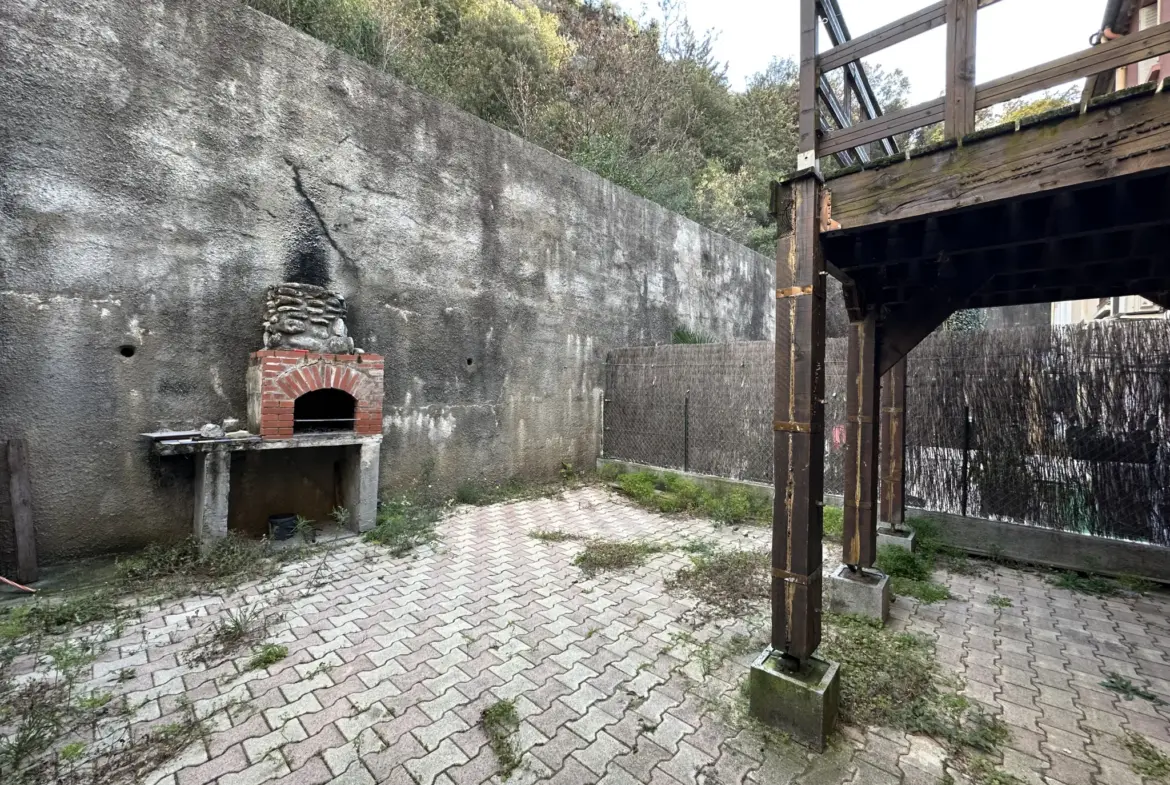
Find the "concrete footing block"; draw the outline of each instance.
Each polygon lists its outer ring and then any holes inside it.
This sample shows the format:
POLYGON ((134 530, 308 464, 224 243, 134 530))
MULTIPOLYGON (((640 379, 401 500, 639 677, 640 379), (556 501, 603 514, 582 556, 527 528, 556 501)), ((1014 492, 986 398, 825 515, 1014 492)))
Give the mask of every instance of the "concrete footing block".
POLYGON ((788 734, 796 741, 818 752, 823 750, 837 718, 840 688, 838 664, 813 657, 801 669, 794 671, 787 670, 782 663, 781 653, 768 647, 752 664, 750 671, 750 691, 749 708, 752 715, 762 722, 788 734))
POLYGON ((825 595, 829 611, 834 613, 856 615, 879 620, 884 624, 889 618, 890 595, 889 578, 884 573, 868 568, 852 572, 847 565, 841 565, 825 584, 825 595))
POLYGON ((891 527, 879 525, 877 532, 877 544, 879 548, 885 545, 897 547, 913 552, 914 549, 915 537, 913 530, 905 528, 894 529, 891 527))

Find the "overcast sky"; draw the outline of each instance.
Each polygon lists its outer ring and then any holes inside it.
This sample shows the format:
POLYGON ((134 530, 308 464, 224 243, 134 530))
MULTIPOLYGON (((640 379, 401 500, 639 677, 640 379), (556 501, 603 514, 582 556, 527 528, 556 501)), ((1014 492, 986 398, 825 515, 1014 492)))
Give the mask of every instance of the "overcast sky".
MULTIPOLYGON (((1004 0, 978 13, 977 82, 984 82, 1086 48, 1089 36, 1099 27, 1107 0, 1004 0)), ((728 75, 733 89, 742 89, 748 76, 765 68, 773 56, 797 58, 799 45, 799 5, 797 0, 686 0, 686 13, 696 31, 711 29, 719 33, 714 54, 728 65, 728 75)), ((901 68, 912 81, 911 105, 936 97, 943 92, 945 57, 944 28, 940 27, 864 60, 878 62, 888 69, 901 68)), ((856 36, 897 19, 930 4, 932 0, 838 0, 851 34, 856 36)), ((657 0, 617 0, 618 6, 636 18, 656 16, 657 0)), ((821 50, 828 48, 828 40, 821 34, 821 50)))

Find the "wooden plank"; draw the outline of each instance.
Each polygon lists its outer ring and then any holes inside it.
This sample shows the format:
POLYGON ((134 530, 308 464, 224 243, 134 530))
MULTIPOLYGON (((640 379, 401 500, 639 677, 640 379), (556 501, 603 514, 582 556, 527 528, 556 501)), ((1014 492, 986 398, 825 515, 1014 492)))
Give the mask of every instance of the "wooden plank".
POLYGON ((881 449, 879 518, 881 522, 898 526, 904 523, 905 511, 905 446, 906 358, 902 358, 882 379, 880 443, 881 449))
POLYGON ((1065 187, 1097 182, 1102 179, 1170 167, 1170 95, 1160 93, 1117 102, 1055 123, 994 137, 901 162, 885 168, 858 172, 831 180, 833 217, 846 231, 868 225, 922 216, 1065 187))
POLYGON ((863 568, 872 567, 876 558, 876 533, 878 455, 877 421, 879 378, 877 371, 877 325, 876 310, 871 309, 862 320, 851 322, 849 327, 846 384, 846 427, 843 552, 842 563, 863 568))
POLYGON ((919 297, 896 308, 883 319, 881 342, 878 352, 878 374, 885 375, 916 346, 956 311, 968 307, 973 295, 988 282, 992 274, 990 270, 972 267, 962 270, 960 276, 947 282, 941 282, 919 297))
POLYGON ((777 195, 778 242, 776 284, 777 288, 774 399, 774 478, 775 486, 772 547, 772 646, 791 661, 806 662, 819 645, 821 632, 821 539, 823 532, 825 302, 825 277, 819 230, 820 180, 813 173, 783 185, 777 195))
POLYGON ((1165 53, 1170 51, 1170 22, 1165 22, 1154 27, 1124 36, 1118 39, 985 83, 976 89, 975 109, 981 109, 1046 88, 1063 84, 1083 76, 1091 76, 1165 53))
POLYGON ((944 98, 939 98, 915 106, 889 113, 878 118, 859 123, 844 130, 826 134, 818 146, 818 154, 822 156, 833 154, 841 150, 857 147, 891 136, 943 120, 944 114, 944 98))
POLYGON ((944 122, 944 138, 961 138, 973 131, 975 126, 976 32, 977 0, 946 0, 947 41, 946 54, 946 84, 944 122))
POLYGON ((798 128, 799 132, 797 169, 810 168, 815 164, 817 143, 817 110, 816 91, 817 83, 816 56, 818 25, 816 10, 816 0, 800 0, 801 24, 800 44, 801 48, 798 91, 799 107, 798 128))
POLYGON ((824 72, 833 70, 873 53, 887 48, 944 24, 946 0, 936 3, 872 31, 854 38, 846 43, 834 47, 818 57, 818 69, 824 72))
POLYGON ((152 441, 168 440, 173 439, 185 439, 199 436, 201 432, 197 430, 191 431, 165 431, 144 433, 138 434, 141 436, 152 441))
POLYGON ((7 453, 9 472, 9 485, 14 531, 14 540, 16 560, 16 581, 24 585, 38 581, 38 570, 35 531, 32 514, 32 507, 26 443, 23 439, 10 439, 7 446, 7 453))

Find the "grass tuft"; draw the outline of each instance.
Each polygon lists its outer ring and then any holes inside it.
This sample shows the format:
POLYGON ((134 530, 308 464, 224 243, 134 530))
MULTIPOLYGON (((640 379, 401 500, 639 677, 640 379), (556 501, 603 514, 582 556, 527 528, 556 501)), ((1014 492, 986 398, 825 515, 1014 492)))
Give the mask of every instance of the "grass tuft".
POLYGON ((1157 705, 1163 705, 1164 701, 1158 696, 1147 689, 1143 686, 1133 683, 1130 679, 1115 672, 1110 672, 1107 679, 1099 684, 1122 695, 1126 701, 1132 701, 1135 697, 1143 699, 1157 705))
POLYGON ((1055 587, 1064 589, 1077 593, 1101 597, 1114 596, 1120 592, 1121 586, 1115 581, 1099 575, 1080 573, 1069 571, 1062 571, 1049 578, 1049 583, 1055 587))
POLYGON ((703 621, 713 618, 737 618, 746 616, 762 601, 770 596, 770 554, 766 551, 717 551, 691 555, 691 566, 680 569, 666 584, 668 591, 681 590, 698 598, 708 610, 702 617, 703 621))
POLYGON ((823 537, 838 542, 843 538, 843 508, 832 506, 827 506, 823 508, 823 537))
POLYGON ((405 556, 418 547, 432 544, 439 539, 435 525, 441 517, 440 509, 404 496, 381 504, 375 528, 363 535, 367 541, 387 546, 392 556, 405 556))
POLYGON ((528 533, 529 537, 543 542, 552 543, 581 540, 585 538, 579 535, 559 530, 539 530, 528 533))
POLYGON ((984 756, 975 756, 967 765, 967 773, 970 778, 972 785, 1026 785, 1025 781, 1001 768, 984 756))
POLYGON ((573 564, 579 567, 587 576, 592 577, 599 572, 606 571, 620 570, 643 565, 649 556, 668 550, 662 545, 639 540, 618 541, 599 539, 592 539, 587 542, 583 551, 575 557, 573 564))
POLYGON ((520 764, 520 754, 516 739, 519 728, 519 718, 513 701, 501 700, 484 709, 481 715, 481 723, 488 738, 489 744, 498 761, 500 774, 506 781, 520 764))
POLYGON ((1131 769, 1135 774, 1157 780, 1164 780, 1170 777, 1170 758, 1163 753, 1143 736, 1127 731, 1123 743, 1134 759, 1131 765, 1131 769))
POLYGON ((767 493, 743 488, 719 486, 715 489, 709 489, 696 482, 672 473, 659 474, 647 471, 619 475, 617 485, 620 492, 640 505, 662 513, 684 513, 711 518, 722 524, 771 523, 772 503, 767 493))
POLYGON ((946 587, 931 580, 934 568, 935 551, 929 547, 929 538, 927 546, 913 552, 891 545, 886 545, 879 548, 876 566, 891 577, 891 589, 896 595, 913 597, 924 603, 934 603, 948 599, 951 595, 946 587))
POLYGON ((971 749, 992 753, 1009 738, 1006 725, 957 692, 958 684, 941 671, 929 640, 919 636, 891 632, 874 620, 850 616, 827 615, 820 654, 841 664, 840 713, 844 721, 860 726, 879 725, 932 736, 954 750, 971 749))
POLYGON ((988 600, 988 604, 993 607, 1000 609, 1013 607, 1013 602, 1010 598, 999 595, 991 595, 988 600))
POLYGON ((259 647, 255 652, 247 666, 246 670, 255 670, 267 668, 288 656, 288 648, 282 645, 266 643, 259 647))

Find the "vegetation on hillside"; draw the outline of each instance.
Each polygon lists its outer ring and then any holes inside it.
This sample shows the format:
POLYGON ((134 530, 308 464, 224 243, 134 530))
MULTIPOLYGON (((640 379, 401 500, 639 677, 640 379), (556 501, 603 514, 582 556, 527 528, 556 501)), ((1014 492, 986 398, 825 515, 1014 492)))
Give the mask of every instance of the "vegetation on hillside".
MULTIPOLYGON (((723 66, 712 57, 712 35, 694 32, 674 0, 662 0, 662 23, 639 23, 608 3, 589 0, 373 0, 245 0, 249 5, 599 174, 643 196, 755 248, 771 252, 775 232, 767 212, 769 182, 795 167, 797 67, 789 60, 778 60, 752 78, 743 92, 732 91, 723 66)), ((877 72, 870 76, 887 107, 898 105, 909 84, 899 71, 888 75, 877 72)))

